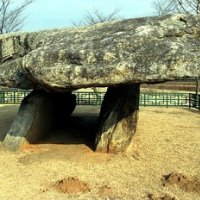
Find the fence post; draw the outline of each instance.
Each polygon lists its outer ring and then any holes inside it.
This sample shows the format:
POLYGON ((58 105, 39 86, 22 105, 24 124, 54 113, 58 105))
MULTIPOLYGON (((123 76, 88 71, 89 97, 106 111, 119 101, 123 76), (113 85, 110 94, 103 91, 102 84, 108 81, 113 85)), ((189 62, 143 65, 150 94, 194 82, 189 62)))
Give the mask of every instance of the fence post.
POLYGON ((180 106, 179 103, 180 105, 180 95, 178 93, 178 101, 177 105, 180 106))
POLYGON ((13 92, 14 104, 16 103, 16 92, 15 91, 13 92))
POLYGON ((166 99, 167 103, 166 101, 166 106, 168 109, 168 92, 166 95, 167 98, 166 99))
POLYGON ((1 91, 0 92, 0 101, 3 105, 4 101, 4 94, 3 93, 5 92, 1 91))
POLYGON ((196 83, 196 95, 198 95, 199 89, 199 78, 196 77, 195 79, 196 83))
POLYGON ((5 104, 5 91, 3 91, 2 94, 2 100, 3 98, 2 103, 5 104))
POLYGON ((191 94, 189 92, 189 110, 191 107, 191 94))
POLYGON ((146 94, 144 92, 144 108, 146 105, 146 94))
POLYGON ((88 93, 89 95, 89 105, 91 105, 91 101, 90 98, 91 100, 90 96, 90 92, 88 93))

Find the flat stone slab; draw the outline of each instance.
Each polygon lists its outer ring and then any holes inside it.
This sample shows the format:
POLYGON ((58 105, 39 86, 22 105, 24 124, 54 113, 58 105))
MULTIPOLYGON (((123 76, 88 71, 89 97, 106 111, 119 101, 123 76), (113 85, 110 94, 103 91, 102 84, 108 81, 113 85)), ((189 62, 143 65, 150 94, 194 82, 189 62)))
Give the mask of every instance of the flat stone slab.
POLYGON ((150 17, 110 22, 84 27, 77 28, 57 29, 37 32, 23 33, 16 33, 0 35, 0 85, 2 86, 26 89, 40 89, 61 91, 64 90, 72 90, 82 88, 133 84, 138 83, 152 83, 191 77, 200 77, 200 15, 181 15, 183 14, 161 17, 150 17))

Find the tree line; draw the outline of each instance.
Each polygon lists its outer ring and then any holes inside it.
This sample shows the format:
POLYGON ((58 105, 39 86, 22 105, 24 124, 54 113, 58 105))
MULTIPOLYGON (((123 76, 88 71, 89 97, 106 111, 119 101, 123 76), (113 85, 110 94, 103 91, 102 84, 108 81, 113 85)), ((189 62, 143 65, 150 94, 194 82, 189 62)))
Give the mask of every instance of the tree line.
MULTIPOLYGON (((25 0, 19 3, 19 1, 15 0, 0 0, 0 34, 11 32, 19 31, 23 26, 25 21, 25 17, 23 15, 24 10, 31 4, 37 0, 25 0)), ((153 0, 152 5, 154 9, 154 13, 159 16, 161 16, 176 13, 195 14, 199 14, 200 12, 200 0, 153 0)), ((102 11, 98 9, 94 9, 93 11, 87 11, 82 21, 77 22, 73 22, 71 23, 75 26, 88 25, 93 25, 97 23, 119 19, 120 19, 119 15, 120 11, 121 10, 117 8, 108 14, 103 13, 102 11)))

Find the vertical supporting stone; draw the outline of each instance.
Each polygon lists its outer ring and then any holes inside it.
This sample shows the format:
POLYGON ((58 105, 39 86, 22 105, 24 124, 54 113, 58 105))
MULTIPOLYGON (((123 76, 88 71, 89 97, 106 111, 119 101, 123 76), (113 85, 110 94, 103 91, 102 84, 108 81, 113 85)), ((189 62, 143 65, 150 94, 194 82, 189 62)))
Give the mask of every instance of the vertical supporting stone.
POLYGON ((24 144, 29 143, 34 143, 40 137, 44 134, 51 130, 51 129, 60 118, 61 121, 64 116, 64 111, 66 116, 67 115, 71 114, 74 109, 76 104, 76 100, 71 92, 62 94, 58 93, 49 93, 42 91, 32 91, 28 96, 24 98, 21 104, 18 112, 1 146, 5 149, 15 151, 19 150, 24 144))
POLYGON ((53 109, 53 105, 51 101, 49 99, 50 95, 48 93, 41 91, 34 91, 24 98, 19 108, 17 115, 14 120, 2 144, 3 148, 14 151, 19 150, 23 144, 27 143, 31 143, 35 141, 41 134, 45 133, 50 130, 52 124, 53 118, 51 117, 53 117, 51 113, 53 109))
POLYGON ((99 129, 97 133, 95 142, 96 150, 97 151, 105 152, 110 153, 115 153, 125 151, 131 142, 136 130, 137 123, 138 117, 139 103, 140 85, 136 84, 132 86, 109 87, 107 91, 101 108, 99 120, 100 122, 99 129))

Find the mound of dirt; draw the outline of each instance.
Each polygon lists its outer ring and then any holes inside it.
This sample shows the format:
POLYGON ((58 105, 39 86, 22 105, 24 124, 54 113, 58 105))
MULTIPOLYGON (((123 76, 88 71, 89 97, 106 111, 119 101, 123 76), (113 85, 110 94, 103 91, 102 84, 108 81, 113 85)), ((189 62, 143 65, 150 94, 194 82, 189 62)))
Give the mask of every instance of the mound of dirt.
POLYGON ((180 173, 170 173, 172 174, 164 175, 161 180, 164 186, 176 184, 178 187, 187 192, 192 192, 199 193, 200 195, 200 182, 195 178, 189 178, 184 175, 180 173))
POLYGON ((56 182, 53 186, 56 190, 62 193, 76 193, 83 192, 81 193, 88 192, 90 191, 89 185, 86 183, 82 181, 77 178, 73 177, 67 177, 69 178, 65 178, 56 182))
POLYGON ((106 185, 102 185, 104 186, 99 187, 99 195, 102 196, 109 196, 113 193, 112 188, 106 185))
POLYGON ((148 196, 149 200, 176 200, 176 198, 175 197, 171 197, 171 196, 167 194, 163 195, 165 196, 159 197, 153 194, 149 194, 148 196))

